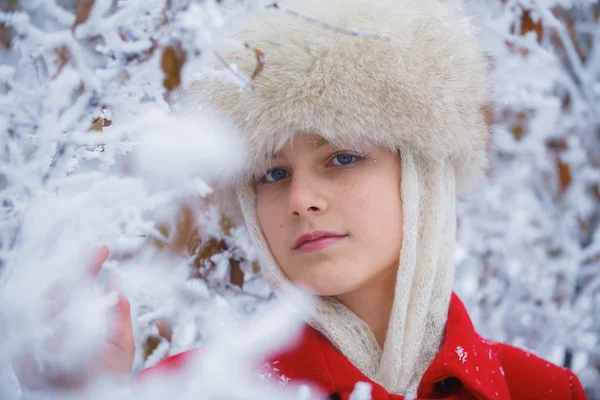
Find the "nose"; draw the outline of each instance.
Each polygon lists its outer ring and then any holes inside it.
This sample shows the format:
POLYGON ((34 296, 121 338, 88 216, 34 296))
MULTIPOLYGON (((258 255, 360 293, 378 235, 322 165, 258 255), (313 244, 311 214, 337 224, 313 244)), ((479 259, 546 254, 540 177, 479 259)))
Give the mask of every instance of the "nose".
POLYGON ((297 174, 292 177, 290 185, 289 200, 289 214, 294 217, 313 215, 319 215, 326 211, 327 207, 327 203, 323 195, 321 186, 317 178, 306 175, 302 176, 297 174))

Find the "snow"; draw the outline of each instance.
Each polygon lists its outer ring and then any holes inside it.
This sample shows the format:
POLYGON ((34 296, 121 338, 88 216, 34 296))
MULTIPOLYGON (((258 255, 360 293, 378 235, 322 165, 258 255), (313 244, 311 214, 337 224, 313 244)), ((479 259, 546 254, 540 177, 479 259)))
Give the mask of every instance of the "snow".
MULTIPOLYGON (((87 20, 73 29, 76 13, 62 1, 21 1, 21 11, 0 13, 0 22, 17 32, 9 49, 0 48, 0 262, 0 399, 20 398, 20 390, 8 361, 24 349, 35 354, 40 366, 51 361, 70 372, 84 365, 106 336, 116 293, 106 293, 103 284, 109 275, 117 275, 130 302, 136 347, 133 374, 169 355, 207 345, 212 349, 178 377, 135 389, 101 376, 82 398, 166 398, 177 392, 180 398, 323 398, 316 387, 300 386, 274 370, 276 396, 268 382, 256 381, 253 362, 296 336, 302 309, 277 300, 256 269, 256 254, 245 231, 221 202, 216 205, 215 179, 233 181, 242 174, 245 161, 242 141, 232 125, 207 108, 175 108, 178 93, 165 90, 161 58, 166 46, 178 46, 188 55, 181 71, 181 87, 187 87, 200 77, 216 77, 243 87, 249 79, 215 67, 217 55, 245 45, 229 38, 229 33, 264 4, 258 1, 223 6, 214 1, 172 1, 168 11, 164 0, 96 0, 87 20), (109 245, 112 254, 96 281, 86 275, 91 250, 101 243, 109 245), (51 353, 44 344, 59 333, 70 346, 59 354, 51 353), (50 291, 60 301, 62 312, 50 319, 44 304, 50 291), (158 346, 146 357, 148 339, 157 339, 158 346), (163 323, 172 328, 168 339, 156 326, 163 323), (214 249, 201 263, 195 259, 207 247, 214 249), (238 267, 242 284, 234 284, 230 276, 238 267), (188 246, 194 236, 202 239, 201 246, 188 246), (100 119, 100 128, 90 129, 94 119, 100 119), (189 222, 189 232, 179 232, 189 222)), ((493 167, 488 181, 459 205, 456 290, 467 306, 478 331, 485 337, 518 345, 559 364, 572 354, 573 368, 590 392, 600 397, 597 349, 600 342, 600 198, 600 144, 597 133, 600 105, 600 25, 590 18, 592 1, 491 2, 474 0, 466 2, 493 63, 490 73, 495 101, 492 152, 493 167), (521 24, 522 4, 532 9, 530 16, 543 24, 546 37, 539 43, 534 31, 522 36, 510 28, 521 24), (559 3, 574 22, 575 33, 571 33, 563 17, 552 12, 559 3)), ((370 399, 371 386, 358 382, 352 400, 370 399)), ((459 346, 455 354, 465 364, 469 353, 459 346)), ((49 390, 36 395, 49 399, 49 390)))
POLYGON ((371 394, 372 388, 371 384, 364 382, 357 382, 351 395, 350 394, 349 400, 371 400, 371 394))
POLYGON ((209 114, 190 110, 184 115, 161 115, 161 112, 156 112, 148 118, 143 134, 143 138, 139 139, 139 147, 136 152, 136 174, 144 178, 146 182, 162 188, 166 185, 179 186, 187 179, 198 178, 204 181, 232 181, 241 175, 246 164, 245 152, 243 143, 233 127, 225 121, 209 114))
POLYGON ((457 346, 455 350, 456 353, 458 357, 462 364, 464 364, 466 361, 468 356, 468 352, 465 351, 461 346, 457 346))
MULTIPOLYGON (((556 1, 539 1, 528 3, 534 18, 539 18, 544 28, 544 39, 539 43, 533 31, 523 37, 518 34, 523 10, 519 2, 507 2, 506 6, 469 1, 469 10, 475 14, 493 61, 491 73, 495 105, 495 122, 493 126, 492 163, 489 180, 459 206, 458 238, 460 249, 465 251, 457 261, 456 290, 466 304, 477 330, 482 336, 523 347, 562 366, 570 353, 574 355, 571 366, 590 392, 600 397, 599 374, 591 359, 584 366, 580 355, 594 353, 600 339, 600 324, 590 321, 590 315, 598 316, 598 258, 590 259, 589 254, 597 254, 599 201, 594 188, 598 186, 598 161, 600 157, 600 143, 596 134, 600 104, 600 92, 592 90, 600 69, 598 34, 566 35, 565 16, 551 14, 556 1), (585 63, 577 53, 587 54, 585 63), (517 32, 509 30, 512 24, 517 27, 517 32)), ((566 1, 564 11, 576 26, 589 24, 589 2, 566 1)))

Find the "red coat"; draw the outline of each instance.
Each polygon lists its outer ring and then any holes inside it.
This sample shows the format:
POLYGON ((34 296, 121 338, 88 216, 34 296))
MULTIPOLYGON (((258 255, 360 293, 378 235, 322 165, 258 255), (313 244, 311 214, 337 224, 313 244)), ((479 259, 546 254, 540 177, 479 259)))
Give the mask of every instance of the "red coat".
MULTIPOLYGON (((451 300, 443 347, 424 374, 418 390, 418 399, 460 399, 529 400, 536 399, 559 400, 571 399, 584 400, 586 396, 578 379, 570 370, 556 366, 526 351, 504 344, 484 339, 477 334, 464 306, 457 296, 453 295, 451 300)), ((360 381, 372 383, 372 400, 402 400, 403 396, 388 394, 384 388, 370 380, 330 344, 326 338, 308 326, 304 331, 299 345, 292 350, 274 357, 280 374, 293 380, 312 381, 330 394, 329 399, 348 399, 356 383, 360 381)), ((144 370, 138 377, 148 378, 151 374, 175 370, 181 366, 190 351, 166 359, 154 367, 144 370)))

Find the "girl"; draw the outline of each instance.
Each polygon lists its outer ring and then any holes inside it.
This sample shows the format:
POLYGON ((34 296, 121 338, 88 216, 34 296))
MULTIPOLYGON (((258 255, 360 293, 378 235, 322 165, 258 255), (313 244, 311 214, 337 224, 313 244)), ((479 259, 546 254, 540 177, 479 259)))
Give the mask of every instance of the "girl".
MULTIPOLYGON (((282 374, 294 380, 310 380, 324 389, 331 399, 348 399, 357 381, 370 383, 374 400, 413 398, 482 399, 585 399, 583 389, 573 373, 514 347, 485 340, 477 334, 461 301, 452 293, 457 197, 465 194, 486 173, 489 136, 484 111, 490 100, 486 77, 487 64, 465 16, 455 4, 438 0, 291 0, 285 3, 294 12, 278 9, 278 3, 249 22, 235 37, 264 52, 267 61, 253 82, 254 90, 240 91, 238 87, 215 81, 200 81, 182 100, 193 106, 209 105, 233 121, 244 135, 251 160, 247 176, 235 188, 241 211, 258 254, 263 275, 276 292, 295 285, 317 296, 318 304, 297 348, 274 357, 282 374), (317 19, 315 23, 293 12, 317 19)), ((246 50, 229 54, 227 60, 251 76, 256 67, 256 54, 246 50)), ((112 359, 116 371, 131 368, 131 322, 122 329, 129 344, 112 347, 130 349, 112 359)), ((169 358, 141 374, 144 379, 178 368, 188 353, 169 358)))
MULTIPOLYGON (((239 204, 256 249, 264 276, 276 292, 294 284, 318 296, 318 305, 298 348, 278 357, 280 370, 289 378, 314 380, 335 398, 347 399, 357 381, 371 382, 373 399, 430 398, 497 399, 585 399, 581 385, 573 373, 516 348, 482 339, 474 330, 463 304, 452 294, 457 196, 464 195, 485 172, 490 131, 483 112, 490 101, 486 79, 486 62, 466 18, 455 4, 433 0, 298 0, 284 3, 289 9, 329 25, 325 27, 278 8, 277 4, 248 23, 235 37, 265 52, 266 63, 254 82, 254 90, 241 92, 237 87, 214 81, 202 81, 185 95, 185 101, 198 106, 210 104, 234 122, 245 136, 251 159, 249 176, 236 189, 239 204)), ((230 54, 228 60, 250 75, 256 66, 256 56, 247 50, 230 54)), ((166 360, 154 370, 173 367, 183 361, 181 356, 166 360)))

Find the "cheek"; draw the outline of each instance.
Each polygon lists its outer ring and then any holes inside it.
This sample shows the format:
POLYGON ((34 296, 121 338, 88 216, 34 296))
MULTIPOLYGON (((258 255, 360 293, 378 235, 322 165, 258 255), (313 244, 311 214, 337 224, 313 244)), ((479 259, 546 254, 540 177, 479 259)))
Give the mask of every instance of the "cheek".
MULTIPOLYGON (((359 218, 365 221, 370 221, 395 225, 398 219, 402 217, 402 204, 399 183, 386 179, 376 180, 371 178, 355 182, 350 191, 344 196, 347 200, 347 207, 350 207, 359 218)), ((370 223, 367 225, 374 225, 370 223)))
POLYGON ((361 178, 353 180, 350 184, 342 184, 343 189, 337 200, 344 203, 346 208, 350 208, 357 215, 365 215, 364 211, 370 210, 372 208, 372 204, 377 200, 374 198, 378 196, 373 191, 377 189, 369 179, 359 179, 361 178))
POLYGON ((262 195, 257 197, 256 205, 257 215, 260 226, 266 239, 269 240, 269 238, 273 236, 273 232, 275 223, 275 219, 273 215, 273 212, 269 212, 268 202, 262 195))
POLYGON ((271 250, 274 255, 278 254, 281 246, 281 242, 283 237, 282 232, 284 228, 284 223, 285 211, 280 207, 280 203, 275 199, 270 198, 266 196, 258 196, 256 205, 257 209, 257 215, 260 227, 271 250))
POLYGON ((352 200, 347 203, 347 210, 351 213, 354 223, 352 228, 369 258, 385 258, 386 262, 390 258, 396 258, 402 243, 403 233, 403 215, 400 191, 400 183, 390 179, 384 179, 376 180, 371 177, 356 184, 353 193, 348 193, 347 198, 352 200))

